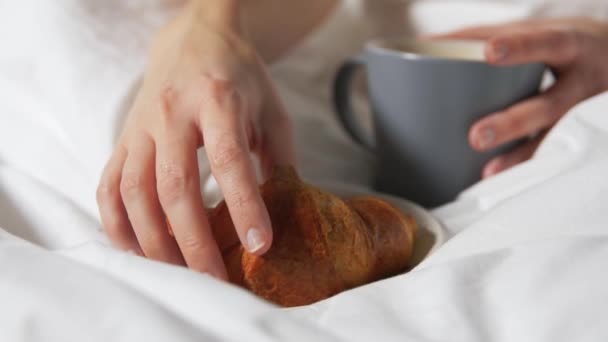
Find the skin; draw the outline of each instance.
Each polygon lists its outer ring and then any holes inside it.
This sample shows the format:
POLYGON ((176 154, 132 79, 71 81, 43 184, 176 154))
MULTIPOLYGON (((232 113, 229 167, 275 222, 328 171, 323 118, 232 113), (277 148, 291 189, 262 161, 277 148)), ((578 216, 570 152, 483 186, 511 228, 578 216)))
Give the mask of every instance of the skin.
POLYGON ((200 190, 197 149, 204 146, 213 173, 224 195, 239 238, 247 250, 258 255, 265 253, 272 243, 272 230, 268 213, 260 195, 250 154, 254 152, 259 156, 265 176, 277 164, 294 164, 291 124, 266 72, 264 61, 272 61, 285 53, 328 15, 335 1, 315 0, 285 7, 280 0, 193 0, 188 3, 177 17, 157 34, 151 46, 147 71, 114 152, 104 170, 97 192, 97 199, 104 230, 117 247, 152 259, 183 266, 223 279, 227 278, 221 254, 211 232, 200 190), (276 16, 276 7, 285 9, 285 16, 276 16))
POLYGON ((442 36, 442 38, 474 39, 486 40, 485 56, 489 63, 497 65, 510 65, 531 62, 543 62, 552 70, 557 82, 547 91, 531 99, 518 103, 503 111, 489 115, 477 122, 471 127, 469 135, 470 144, 476 151, 486 151, 523 137, 531 137, 528 142, 513 151, 497 157, 489 162, 483 169, 483 178, 490 177, 531 158, 536 149, 548 131, 576 104, 608 89, 608 23, 597 21, 587 18, 569 18, 563 19, 524 21, 504 25, 476 27, 442 36))

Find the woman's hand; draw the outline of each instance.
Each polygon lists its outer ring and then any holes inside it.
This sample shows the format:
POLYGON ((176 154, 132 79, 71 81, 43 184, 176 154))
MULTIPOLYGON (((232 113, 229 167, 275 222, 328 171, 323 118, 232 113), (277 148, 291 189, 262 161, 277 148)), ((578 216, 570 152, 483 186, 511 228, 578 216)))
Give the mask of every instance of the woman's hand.
POLYGON ((201 195, 197 153, 198 147, 205 146, 212 172, 218 182, 226 200, 239 237, 246 249, 259 255, 267 251, 272 241, 271 223, 259 190, 249 152, 254 151, 260 155, 264 172, 269 171, 274 164, 294 164, 290 123, 284 109, 277 98, 263 64, 255 51, 243 36, 238 22, 237 1, 219 0, 213 10, 203 1, 192 1, 175 20, 162 30, 154 40, 143 84, 137 95, 116 148, 104 171, 98 190, 98 203, 104 228, 115 245, 156 260, 181 265, 225 279, 226 273, 220 252, 211 232, 201 195))
POLYGON ((526 160, 531 157, 547 131, 571 108, 578 103, 608 89, 608 24, 585 18, 572 18, 570 19, 527 21, 504 25, 477 27, 449 34, 444 37, 464 39, 482 39, 487 41, 485 54, 488 62, 497 65, 508 65, 532 62, 543 62, 550 67, 556 78, 556 82, 548 91, 533 98, 514 105, 501 112, 495 113, 476 122, 470 130, 469 139, 473 148, 479 151, 485 151, 521 138, 536 136, 513 151, 493 159, 484 167, 483 176, 489 177, 526 160))

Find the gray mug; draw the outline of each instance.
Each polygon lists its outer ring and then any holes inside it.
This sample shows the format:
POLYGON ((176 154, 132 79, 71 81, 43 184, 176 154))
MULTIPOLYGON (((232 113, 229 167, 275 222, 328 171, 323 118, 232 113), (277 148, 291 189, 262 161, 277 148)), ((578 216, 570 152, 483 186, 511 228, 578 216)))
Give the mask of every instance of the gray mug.
POLYGON ((371 41, 363 54, 345 63, 338 72, 334 86, 334 101, 339 119, 354 140, 374 151, 377 157, 376 174, 376 188, 381 191, 404 197, 427 207, 435 207, 454 200, 459 193, 480 180, 483 165, 493 157, 512 149, 518 142, 509 144, 486 153, 473 151, 468 142, 468 132, 473 123, 484 116, 503 109, 538 93, 545 69, 544 64, 536 63, 504 67, 490 65, 484 61, 484 43, 477 41, 423 41, 394 38, 371 41), (375 143, 371 141, 357 120, 351 104, 351 81, 356 70, 364 66, 367 72, 369 95, 373 116, 375 143))

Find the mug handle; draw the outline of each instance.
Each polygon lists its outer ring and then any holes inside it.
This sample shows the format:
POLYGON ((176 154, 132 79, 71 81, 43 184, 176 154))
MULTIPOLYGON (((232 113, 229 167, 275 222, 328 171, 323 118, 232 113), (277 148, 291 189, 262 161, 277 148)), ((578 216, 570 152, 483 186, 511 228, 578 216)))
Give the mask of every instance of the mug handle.
POLYGON ((359 68, 365 67, 366 61, 363 55, 359 55, 346 61, 340 68, 335 79, 333 89, 333 98, 335 110, 339 121, 353 140, 362 146, 370 150, 374 148, 374 144, 363 128, 357 120, 351 101, 351 88, 353 77, 359 68))

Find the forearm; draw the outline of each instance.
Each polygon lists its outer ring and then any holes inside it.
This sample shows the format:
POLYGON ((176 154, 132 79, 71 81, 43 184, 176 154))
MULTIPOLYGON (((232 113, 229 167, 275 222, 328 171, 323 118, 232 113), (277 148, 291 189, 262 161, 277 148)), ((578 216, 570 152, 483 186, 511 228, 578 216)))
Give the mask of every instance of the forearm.
POLYGON ((241 0, 243 5, 242 14, 242 19, 250 37, 260 53, 267 62, 276 60, 304 38, 324 21, 331 13, 338 1, 334 0, 241 0))
POLYGON ((338 0, 192 0, 185 10, 195 14, 195 17, 215 24, 235 27, 247 36, 265 61, 271 62, 279 58, 316 28, 332 11, 338 0))

